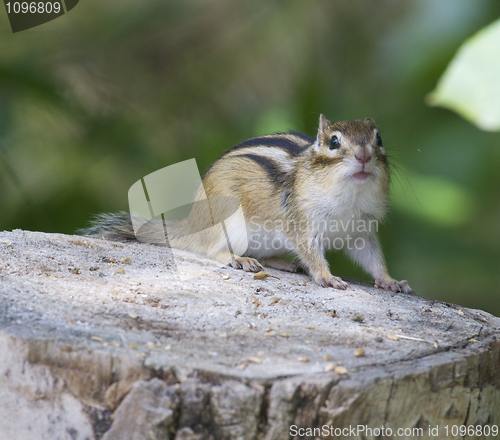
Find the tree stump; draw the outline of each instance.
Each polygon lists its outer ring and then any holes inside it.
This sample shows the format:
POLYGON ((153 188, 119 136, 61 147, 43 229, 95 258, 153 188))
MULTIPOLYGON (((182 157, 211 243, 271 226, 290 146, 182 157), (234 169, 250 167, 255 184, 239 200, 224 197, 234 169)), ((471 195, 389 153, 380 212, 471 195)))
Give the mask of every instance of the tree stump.
POLYGON ((262 279, 186 252, 178 252, 175 262, 166 248, 147 244, 113 242, 95 238, 14 230, 0 233, 0 285, 2 300, 0 311, 0 438, 8 440, 26 439, 111 440, 165 439, 190 440, 321 438, 434 438, 497 438, 500 421, 500 319, 487 313, 417 296, 390 293, 350 279, 351 290, 342 291, 315 286, 306 275, 269 270, 270 276, 262 279))

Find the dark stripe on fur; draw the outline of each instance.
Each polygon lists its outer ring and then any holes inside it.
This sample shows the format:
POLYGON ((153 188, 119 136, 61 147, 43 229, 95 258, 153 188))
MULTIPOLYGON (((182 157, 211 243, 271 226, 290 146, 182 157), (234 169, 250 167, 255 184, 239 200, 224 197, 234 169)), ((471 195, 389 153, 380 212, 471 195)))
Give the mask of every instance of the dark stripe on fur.
POLYGON ((312 145, 315 141, 316 140, 312 137, 308 135, 304 134, 294 131, 290 131, 289 135, 290 134, 291 134, 300 138, 305 141, 308 145, 312 145))
POLYGON ((388 169, 389 167, 388 160, 386 155, 385 154, 381 152, 379 148, 376 148, 375 150, 378 161, 385 165, 388 169))
POLYGON ((242 158, 246 158, 250 159, 254 161, 258 164, 265 170, 268 175, 270 181, 275 185, 276 189, 286 188, 293 186, 294 174, 292 173, 288 173, 281 168, 276 162, 271 159, 264 156, 253 154, 243 154, 237 157, 242 158))
POLYGON ((258 137, 246 140, 240 143, 228 151, 226 154, 233 151, 241 149, 260 146, 267 147, 273 147, 282 149, 292 156, 296 156, 303 152, 307 146, 304 146, 292 140, 282 136, 276 134, 276 137, 258 137))
POLYGON ((253 147, 272 147, 279 148, 287 152, 291 156, 297 156, 304 152, 308 147, 314 143, 314 139, 312 137, 293 131, 289 133, 278 133, 270 137, 257 137, 245 140, 228 150, 205 170, 205 175, 207 175, 216 163, 230 153, 236 150, 241 150, 253 147), (287 135, 292 135, 297 137, 304 141, 304 144, 292 140, 285 137, 287 135))
POLYGON ((349 121, 341 121, 336 123, 331 126, 331 130, 335 131, 339 131, 349 138, 352 142, 358 145, 364 145, 370 143, 373 136, 373 130, 374 128, 372 124, 358 120, 351 120, 349 121))
POLYGON ((327 156, 323 155, 319 155, 313 157, 311 162, 312 166, 319 166, 323 167, 335 165, 343 161, 343 157, 340 156, 332 157, 327 156))

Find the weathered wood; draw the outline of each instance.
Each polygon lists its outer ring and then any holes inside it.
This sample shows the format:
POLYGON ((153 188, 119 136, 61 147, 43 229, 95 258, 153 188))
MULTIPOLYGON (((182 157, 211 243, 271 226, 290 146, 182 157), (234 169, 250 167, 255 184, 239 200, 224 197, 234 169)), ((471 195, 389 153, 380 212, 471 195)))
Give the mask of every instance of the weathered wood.
MULTIPOLYGON (((117 243, 94 238, 17 231, 0 233, 0 439, 180 439, 287 439, 301 428, 329 428, 333 435, 320 438, 354 438, 351 430, 335 437, 335 428, 361 427, 392 429, 392 438, 418 438, 412 435, 396 436, 397 429, 422 429, 423 438, 445 438, 445 429, 457 425, 500 425, 500 319, 486 313, 416 296, 394 294, 351 282, 352 290, 342 291, 311 285, 307 276, 268 270, 272 276, 262 280, 188 253, 176 254, 179 272, 175 272, 172 257, 163 247, 137 243, 117 243), (429 342, 404 339, 391 340, 387 334, 418 338, 429 342), (364 348, 365 356, 354 356, 357 348, 364 348)), ((357 433, 359 438, 376 438, 376 433, 357 433)), ((492 435, 469 438, 496 438, 492 435)))

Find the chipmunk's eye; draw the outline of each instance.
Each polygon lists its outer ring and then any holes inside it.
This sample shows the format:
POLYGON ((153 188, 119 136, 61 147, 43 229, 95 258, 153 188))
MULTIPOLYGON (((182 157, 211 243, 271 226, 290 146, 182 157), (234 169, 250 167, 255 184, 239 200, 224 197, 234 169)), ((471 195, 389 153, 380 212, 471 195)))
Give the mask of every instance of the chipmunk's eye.
POLYGON ((376 137, 377 145, 377 146, 382 147, 383 143, 382 145, 382 139, 379 133, 378 132, 376 137))
POLYGON ((340 147, 340 142, 337 136, 335 135, 331 138, 330 145, 330 150, 337 149, 340 147))

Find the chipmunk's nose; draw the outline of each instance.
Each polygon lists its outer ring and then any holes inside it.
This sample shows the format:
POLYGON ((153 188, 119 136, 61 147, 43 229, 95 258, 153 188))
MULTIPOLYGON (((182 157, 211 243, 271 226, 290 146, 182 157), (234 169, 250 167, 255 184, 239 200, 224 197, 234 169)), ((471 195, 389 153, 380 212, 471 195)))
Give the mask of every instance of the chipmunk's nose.
POLYGON ((355 157, 359 163, 365 164, 369 162, 371 160, 372 156, 370 151, 366 148, 361 148, 355 155, 355 157))

